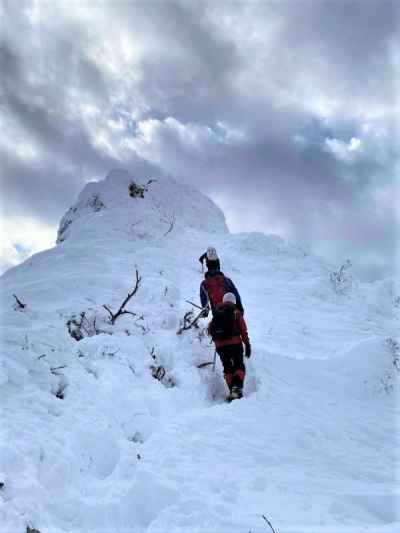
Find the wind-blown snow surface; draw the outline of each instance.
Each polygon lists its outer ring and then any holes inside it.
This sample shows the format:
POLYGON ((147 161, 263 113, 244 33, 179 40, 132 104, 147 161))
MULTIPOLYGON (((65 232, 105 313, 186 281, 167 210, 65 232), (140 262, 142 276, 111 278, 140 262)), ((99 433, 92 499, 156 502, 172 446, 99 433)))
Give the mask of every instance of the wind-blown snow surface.
POLYGON ((398 289, 391 281, 366 286, 347 279, 335 289, 328 268, 317 258, 273 235, 228 233, 222 213, 209 199, 167 178, 150 184, 144 198, 128 196, 130 177, 125 171, 112 172, 105 181, 88 185, 62 221, 57 246, 6 272, 1 279, 1 404, 0 529, 2 533, 25 533, 28 524, 44 533, 76 532, 83 533, 259 533, 271 530, 262 515, 268 517, 277 533, 392 533, 400 531, 398 476, 399 452, 396 397, 398 386, 399 347, 396 343, 398 289), (182 316, 192 307, 185 300, 197 301, 201 272, 197 259, 209 244, 218 248, 224 272, 233 279, 242 295, 253 348, 243 400, 227 404, 220 365, 198 369, 196 365, 213 359, 213 348, 201 327, 176 335, 182 316), (104 304, 115 312, 134 285, 136 267, 143 281, 126 308, 137 315, 124 314, 111 326, 104 304), (83 339, 77 342, 69 333, 85 311, 83 339), (151 375, 161 365, 167 372, 160 382, 151 375), (19 309, 13 293, 27 306, 19 309))

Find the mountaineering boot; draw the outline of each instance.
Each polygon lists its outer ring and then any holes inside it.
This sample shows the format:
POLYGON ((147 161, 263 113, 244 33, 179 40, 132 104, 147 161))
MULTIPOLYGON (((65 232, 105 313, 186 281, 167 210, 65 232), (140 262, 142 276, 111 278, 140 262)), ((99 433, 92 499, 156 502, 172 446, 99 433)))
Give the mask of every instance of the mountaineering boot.
POLYGON ((231 401, 237 399, 241 399, 243 396, 242 389, 239 387, 235 386, 233 387, 232 387, 231 391, 228 397, 228 401, 231 401))
POLYGON ((239 399, 243 397, 242 388, 238 386, 233 386, 235 387, 232 387, 231 395, 233 395, 234 399, 239 399))

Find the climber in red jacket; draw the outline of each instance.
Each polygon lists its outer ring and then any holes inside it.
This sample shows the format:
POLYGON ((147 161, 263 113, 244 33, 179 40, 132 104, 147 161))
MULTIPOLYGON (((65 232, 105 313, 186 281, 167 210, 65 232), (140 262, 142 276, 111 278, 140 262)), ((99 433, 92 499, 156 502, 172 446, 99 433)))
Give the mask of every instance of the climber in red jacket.
POLYGON ((210 323, 208 330, 215 344, 217 353, 220 357, 224 370, 224 374, 227 385, 230 391, 228 398, 229 401, 243 397, 242 392, 246 371, 243 359, 244 354, 248 359, 251 354, 251 346, 246 323, 241 313, 236 306, 236 298, 233 293, 229 292, 223 296, 223 302, 218 304, 215 309, 213 318, 210 323), (245 352, 243 349, 243 343, 245 347, 245 352))

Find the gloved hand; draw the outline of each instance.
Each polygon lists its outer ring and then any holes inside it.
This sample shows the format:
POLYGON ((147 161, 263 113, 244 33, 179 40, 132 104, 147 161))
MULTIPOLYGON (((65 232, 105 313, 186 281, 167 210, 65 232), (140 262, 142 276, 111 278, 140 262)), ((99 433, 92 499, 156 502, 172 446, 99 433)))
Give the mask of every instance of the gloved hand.
POLYGON ((251 346, 250 344, 246 344, 245 347, 245 356, 246 358, 250 358, 251 354, 251 346))
POLYGON ((208 307, 204 309, 201 315, 201 317, 205 318, 208 317, 209 313, 209 309, 208 307))

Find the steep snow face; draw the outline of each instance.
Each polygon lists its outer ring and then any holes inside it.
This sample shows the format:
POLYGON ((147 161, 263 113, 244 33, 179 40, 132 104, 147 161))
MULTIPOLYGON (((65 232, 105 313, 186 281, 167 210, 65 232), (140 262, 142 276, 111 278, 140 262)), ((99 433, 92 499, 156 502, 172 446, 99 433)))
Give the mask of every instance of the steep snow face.
POLYGON ((160 180, 132 197, 127 192, 131 179, 126 172, 111 173, 104 182, 89 184, 61 223, 59 245, 6 272, 0 279, 0 483, 0 533, 26 533, 27 525, 46 533, 266 533, 265 515, 279 533, 397 533, 400 529, 398 475, 400 442, 397 429, 400 358, 399 325, 399 285, 395 280, 363 285, 353 279, 350 266, 336 272, 299 246, 272 235, 227 233, 222 213, 205 197, 171 180, 160 180), (212 372, 214 348, 206 334, 207 319, 178 336, 183 316, 193 308, 186 300, 197 302, 202 273, 198 258, 208 245, 216 246, 224 272, 234 281, 241 294, 253 349, 253 356, 246 364, 245 399, 228 405, 224 401, 226 390, 219 360, 212 372), (135 286, 137 290, 113 324, 112 317, 135 286), (174 225, 162 220, 174 212, 174 225))
POLYGON ((70 238, 85 240, 101 231, 102 237, 107 233, 115 236, 118 231, 125 239, 144 238, 150 238, 159 234, 168 233, 175 227, 180 229, 187 228, 202 230, 211 233, 224 233, 228 231, 222 211, 205 196, 195 190, 168 177, 149 178, 145 180, 133 178, 127 170, 112 170, 103 181, 88 183, 79 196, 78 201, 68 211, 61 220, 58 233, 57 242, 62 242, 70 238))

